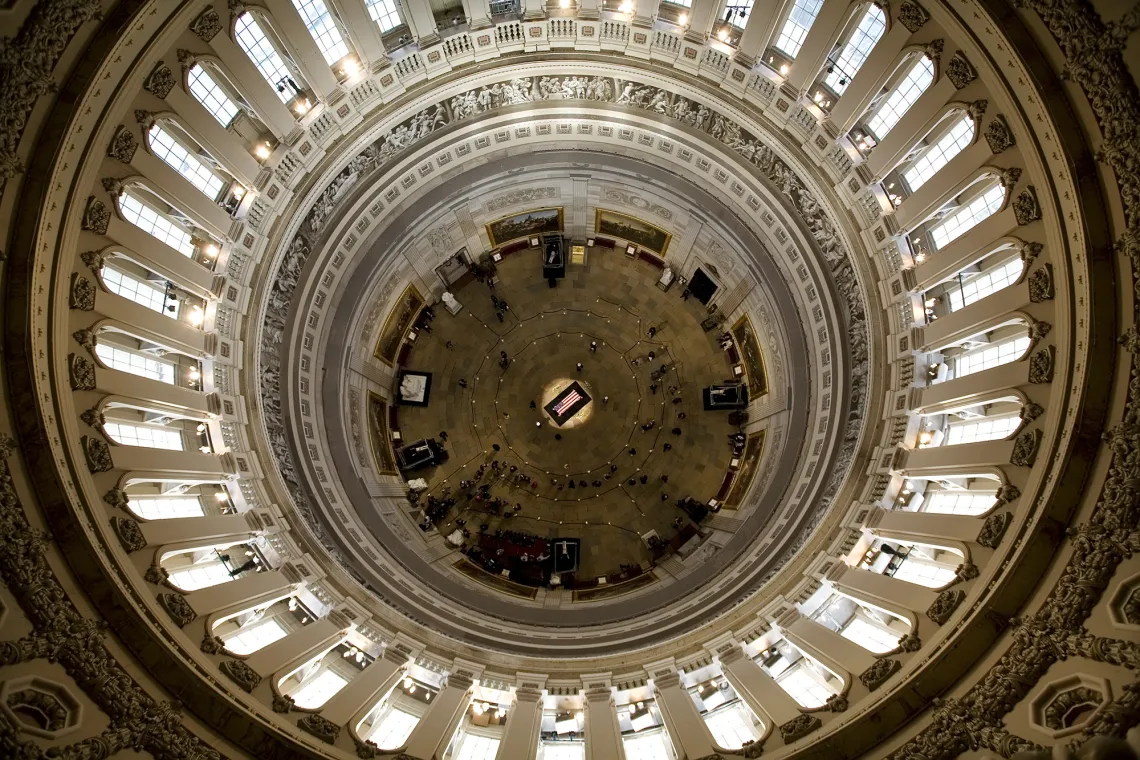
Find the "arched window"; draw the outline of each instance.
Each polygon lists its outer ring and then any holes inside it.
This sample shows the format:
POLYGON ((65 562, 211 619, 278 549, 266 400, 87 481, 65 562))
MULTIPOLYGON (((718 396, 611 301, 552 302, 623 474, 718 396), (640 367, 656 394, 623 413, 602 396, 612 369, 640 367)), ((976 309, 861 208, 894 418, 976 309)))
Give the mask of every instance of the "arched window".
POLYGON ((386 32, 398 26, 402 23, 395 0, 366 0, 366 4, 371 17, 379 26, 382 32, 386 32))
POLYGON ((898 567, 893 574, 894 578, 930 588, 941 588, 953 580, 956 574, 954 569, 925 559, 915 555, 915 549, 911 548, 911 553, 898 567))
POLYGON ((989 492, 946 490, 939 489, 928 491, 923 497, 920 511, 943 514, 979 515, 992 508, 996 499, 996 492, 989 492))
POLYGON ((108 436, 121 445, 180 451, 184 450, 184 440, 181 430, 160 425, 131 423, 123 421, 108 421, 103 426, 108 436))
POLYGON ((224 638, 226 649, 238 655, 248 655, 284 637, 289 632, 274 618, 269 618, 241 628, 236 632, 224 638))
POLYGON ((275 90, 282 101, 288 103, 300 89, 292 79, 292 75, 284 60, 252 13, 246 12, 238 18, 235 27, 235 36, 237 41, 265 79, 275 90))
POLYGON ((926 55, 922 55, 911 65, 902 78, 877 108, 866 126, 880 142, 884 138, 928 87, 933 82, 934 66, 932 59, 926 55))
POLYGON ((294 690, 288 694, 294 701, 297 707, 305 709, 316 709, 324 705, 328 700, 348 683, 348 679, 328 667, 320 666, 316 673, 304 681, 294 690))
POLYGON ((1023 269, 1023 263, 1019 256, 985 270, 960 274, 947 290, 951 312, 961 309, 1011 285, 1019 279, 1023 269))
POLYGON ((834 693, 810 668, 803 658, 801 661, 787 670, 776 679, 778 684, 803 707, 811 708, 823 706, 834 693))
POLYGON ((211 167, 182 142, 187 139, 184 135, 175 136, 174 131, 165 129, 157 121, 150 129, 148 134, 152 152, 165 163, 171 167, 213 201, 217 200, 228 183, 211 167))
POLYGON ((625 760, 671 760, 672 755, 667 736, 662 728, 654 732, 637 734, 623 738, 623 744, 625 760))
POLYGON ((823 0, 794 0, 775 43, 775 47, 792 59, 797 56, 823 4, 823 0))
POLYGON ((367 740, 373 742, 382 750, 394 750, 404 746, 413 729, 420 719, 418 716, 402 710, 390 708, 368 733, 367 740))
POLYGON ((923 150, 913 162, 910 168, 903 173, 903 177, 912 193, 920 187, 951 160, 972 143, 975 133, 975 123, 973 118, 964 114, 932 145, 923 150))
POLYGON ((143 280, 109 265, 105 265, 101 271, 102 279, 108 290, 157 312, 177 319, 179 300, 170 298, 168 289, 148 280, 143 280))
POLYGON ((175 368, 174 364, 145 353, 134 351, 118 346, 102 342, 96 344, 95 352, 99 359, 112 369, 121 371, 171 384, 175 383, 175 368))
POLYGON ((1016 361, 1022 357, 1030 346, 1030 340, 1026 331, 1020 334, 1006 337, 968 350, 951 358, 950 362, 954 379, 1016 361))
POLYGON ((848 85, 862 66, 885 31, 886 21, 882 10, 877 6, 872 4, 867 9, 855 30, 833 63, 823 83, 837 95, 842 95, 848 85))
POLYGON ((164 243, 187 256, 193 256, 195 249, 192 238, 188 230, 142 200, 142 195, 129 188, 119 197, 119 208, 124 219, 164 243))
POLYGON ((1000 210, 1005 201, 1006 190, 1000 183, 996 183, 963 205, 949 214, 931 229, 931 239, 936 249, 942 248, 971 229, 982 221, 1000 210))
POLYGON ((1001 416, 983 418, 951 423, 948 427, 945 445, 949 446, 962 444, 1005 439, 1021 425, 1021 417, 1015 413, 1001 416))
POLYGON ((199 63, 194 63, 188 74, 188 84, 189 90, 193 97, 206 108, 223 127, 229 127, 233 120, 240 110, 238 106, 210 73, 199 63))
POLYGON ((342 33, 334 17, 323 0, 293 0, 294 5, 329 66, 339 61, 350 53, 342 33))
POLYGON ((754 0, 728 0, 724 8, 725 20, 734 26, 742 30, 746 27, 749 18, 754 5, 754 0))
MULTIPOLYGON (((226 565, 221 560, 207 560, 199 564, 193 564, 180 570, 170 572, 168 579, 173 585, 184 591, 191 591, 214 586, 233 580, 226 565)), ((209 555, 215 555, 212 550, 209 555)))
POLYGON ((839 632, 843 637, 861 646, 871 652, 881 654, 895 649, 902 634, 871 622, 863 617, 857 612, 846 626, 839 632))
POLYGON ((465 732, 460 739, 459 749, 455 756, 457 760, 495 760, 501 742, 500 738, 465 732))
POLYGON ((726 705, 706 714, 705 721, 718 746, 728 749, 738 749, 746 743, 758 740, 763 732, 762 726, 758 726, 750 712, 739 700, 732 704, 726 705))
POLYGON ((162 496, 131 496, 128 501, 128 508, 135 514, 143 519, 154 520, 183 518, 204 516, 205 512, 200 497, 189 495, 166 495, 162 496))

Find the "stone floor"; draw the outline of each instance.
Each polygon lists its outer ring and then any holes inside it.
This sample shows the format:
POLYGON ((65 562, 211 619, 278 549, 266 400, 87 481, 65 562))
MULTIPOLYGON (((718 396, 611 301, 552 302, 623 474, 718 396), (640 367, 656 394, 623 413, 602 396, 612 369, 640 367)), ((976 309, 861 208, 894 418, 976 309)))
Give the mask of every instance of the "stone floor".
POLYGON ((675 518, 689 519, 674 501, 687 495, 704 502, 716 494, 731 458, 727 413, 702 412, 701 388, 731 376, 725 353, 699 325, 706 312, 697 300, 682 301, 678 285, 667 294, 655 286, 659 271, 618 251, 592 250, 586 265, 572 265, 554 290, 542 277, 538 250, 513 253, 500 264, 494 294, 509 305, 500 323, 487 285, 469 278, 452 289, 464 309, 454 317, 439 304, 431 333, 421 332, 405 368, 434 373, 429 407, 399 407, 399 427, 406 442, 447 433, 448 463, 416 474, 427 479, 433 496, 450 486, 459 503, 437 526, 445 533, 453 532, 456 518, 464 518, 473 535, 481 524, 555 537, 575 537, 583 540, 579 578, 617 572, 621 564, 649 563, 650 553, 640 535, 654 529, 666 542, 678 534, 675 518), (506 476, 496 480, 491 493, 522 506, 511 519, 481 513, 462 494, 459 483, 487 464, 484 483, 495 474, 488 464, 495 460, 530 476, 538 487, 510 485, 506 476), (576 379, 592 398, 591 404, 559 428, 542 408, 557 392, 576 379), (650 374, 665 362, 671 367, 653 392, 650 374), (499 365, 501 350, 511 359, 505 372, 499 365), (588 484, 569 489, 570 480, 588 484))

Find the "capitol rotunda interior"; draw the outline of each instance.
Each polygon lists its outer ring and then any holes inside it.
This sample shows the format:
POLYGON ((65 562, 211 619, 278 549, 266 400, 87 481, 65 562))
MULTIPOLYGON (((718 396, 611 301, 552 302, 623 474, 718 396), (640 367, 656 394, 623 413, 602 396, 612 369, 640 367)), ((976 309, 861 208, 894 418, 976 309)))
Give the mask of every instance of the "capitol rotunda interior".
POLYGON ((1140 759, 1140 1, 1118 0, 6 0, 0 4, 0 759, 308 760, 853 760, 1140 759))

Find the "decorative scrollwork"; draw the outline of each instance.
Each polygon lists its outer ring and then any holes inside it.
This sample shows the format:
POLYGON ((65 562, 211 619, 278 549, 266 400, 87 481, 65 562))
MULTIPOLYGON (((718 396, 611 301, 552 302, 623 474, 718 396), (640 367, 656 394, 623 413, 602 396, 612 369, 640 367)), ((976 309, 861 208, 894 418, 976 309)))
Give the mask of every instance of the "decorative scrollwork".
POLYGON ((1012 465, 1029 467, 1033 465, 1043 436, 1042 431, 1038 430, 1022 432, 1015 441, 1010 460, 1012 465))
POLYGON ((916 2, 912 0, 904 0, 899 9, 898 20, 912 34, 916 32, 929 20, 930 16, 928 12, 916 2))
POLYGON ((92 473, 109 472, 114 467, 109 445, 101 439, 89 436, 82 436, 81 443, 87 465, 92 473))
POLYGON ((144 84, 144 88, 161 99, 165 99, 176 84, 175 78, 171 70, 163 61, 159 61, 146 80, 144 84))
POLYGON ((225 660, 219 666, 220 670, 245 691, 250 692, 260 684, 262 677, 245 662, 241 660, 225 660))
POLYGON ((184 627, 195 620, 198 615, 189 604, 181 593, 163 593, 158 596, 159 604, 179 627, 184 627))
POLYGON ((132 130, 126 126, 120 125, 113 136, 107 152, 108 156, 125 164, 132 162, 138 147, 138 142, 132 130))
POLYGON ((810 714, 802 714, 778 727, 782 738, 785 744, 790 744, 808 735, 822 726, 822 721, 814 715, 810 714))
POLYGON ((1031 302, 1038 303, 1053 299, 1054 295, 1054 285, 1052 268, 1051 264, 1046 264, 1034 271, 1028 279, 1029 294, 1031 302))
POLYGON ((218 33, 222 31, 222 23, 219 14, 214 10, 212 6, 209 6, 190 23, 190 30, 201 39, 205 42, 210 42, 218 33))
POLYGON ((991 515, 985 520, 976 540, 979 545, 989 548, 995 548, 999 545, 1002 538, 1012 519, 1012 515, 1008 512, 1003 512, 991 515))
POLYGON ((874 691, 882 685, 896 672, 901 668, 901 663, 893 659, 885 658, 876 660, 869 668, 859 675, 859 681, 871 691, 874 691))
POLYGON ((961 90, 977 78, 977 74, 974 68, 969 62, 961 51, 957 51, 947 65, 946 74, 956 89, 961 90))
POLYGON ((94 390, 96 386, 95 364, 82 356, 72 353, 68 356, 69 379, 72 390, 94 390))
POLYGON ((147 542, 141 531, 139 524, 135 519, 117 516, 111 518, 111 524, 125 551, 130 552, 139 551, 147 546, 147 542))
POLYGON ((1041 209, 1037 197, 1035 187, 1031 185, 1020 192, 1014 200, 1012 205, 1018 226, 1024 226, 1041 218, 1041 209))
POLYGON ((965 597, 965 592, 959 589, 949 589, 941 592, 926 612, 927 617, 939 625, 944 624, 965 597))
POLYGON ((329 720, 318 714, 312 714, 302 717, 297 721, 297 725, 305 731, 330 744, 334 743, 341 730, 341 726, 329 720))
POLYGON ((104 203, 93 196, 89 196, 81 224, 83 229, 102 235, 106 233, 110 218, 110 213, 104 203))
POLYGON ((992 153, 997 154, 1001 153, 1015 145, 1015 140, 1012 131, 1003 115, 999 114, 988 125, 984 134, 992 153))

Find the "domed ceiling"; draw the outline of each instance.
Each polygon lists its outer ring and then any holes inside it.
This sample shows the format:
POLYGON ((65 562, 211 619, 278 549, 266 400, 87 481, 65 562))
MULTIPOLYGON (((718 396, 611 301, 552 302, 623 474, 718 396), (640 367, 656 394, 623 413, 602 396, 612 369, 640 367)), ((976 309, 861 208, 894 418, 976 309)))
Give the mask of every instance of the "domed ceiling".
POLYGON ((301 0, 222 5, 45 1, 5 10, 19 30, 4 45, 3 196, 6 377, 0 608, 0 745, 14 756, 109 756, 132 748, 159 757, 631 758, 802 757, 1007 757, 1104 736, 1122 740, 1135 719, 1137 533, 1134 327, 1136 88, 1123 51, 1137 19, 1107 3, 899 2, 533 4, 301 0))

